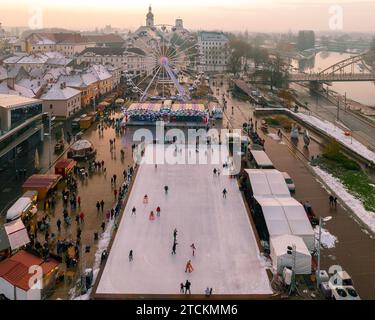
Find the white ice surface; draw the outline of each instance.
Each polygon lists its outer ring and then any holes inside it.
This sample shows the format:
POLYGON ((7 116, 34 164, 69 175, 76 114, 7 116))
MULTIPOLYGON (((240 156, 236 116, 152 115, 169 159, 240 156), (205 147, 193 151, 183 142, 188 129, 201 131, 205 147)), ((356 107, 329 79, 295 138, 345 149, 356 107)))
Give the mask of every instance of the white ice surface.
MULTIPOLYGON (((263 260, 260 258, 258 248, 236 180, 222 174, 218 177, 213 175, 213 168, 222 168, 221 164, 196 165, 192 164, 159 164, 157 168, 151 164, 141 164, 115 239, 97 289, 96 294, 179 294, 179 284, 189 279, 192 293, 203 294, 206 287, 212 287, 215 294, 268 294, 272 293, 263 260), (155 211, 157 206, 161 206, 161 217, 150 222, 149 215, 151 209, 155 211), (178 230, 176 255, 171 255, 174 227, 178 230), (194 271, 190 274, 185 272, 185 264, 191 258, 194 271), (132 248, 135 259, 130 263, 127 256, 132 248), (190 246, 193 242, 196 247, 196 254, 193 258, 190 246), (223 200, 222 191, 225 187, 228 191, 227 198, 223 200), (149 198, 148 204, 143 204, 143 198, 146 193, 149 198), (136 216, 130 216, 133 206, 137 209, 136 216), (164 194, 164 184, 169 186, 168 194, 164 194)), ((146 157, 148 153, 154 146, 147 146, 146 157)), ((193 157, 196 150, 191 148, 190 152, 193 157)))

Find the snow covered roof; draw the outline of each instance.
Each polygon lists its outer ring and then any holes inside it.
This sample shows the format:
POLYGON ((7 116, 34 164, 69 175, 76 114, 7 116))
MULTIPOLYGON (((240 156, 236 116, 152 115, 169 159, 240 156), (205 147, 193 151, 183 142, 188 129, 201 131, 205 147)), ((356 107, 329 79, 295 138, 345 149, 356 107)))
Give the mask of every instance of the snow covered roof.
POLYGON ((245 171, 248 175, 254 196, 259 196, 268 197, 272 196, 283 197, 290 197, 290 192, 284 178, 282 173, 275 169, 245 169, 245 171))
POLYGON ((106 80, 112 77, 112 76, 108 71, 103 65, 93 65, 89 70, 97 79, 103 81, 101 80, 106 80))
POLYGON ((81 91, 75 89, 70 87, 64 87, 62 88, 58 85, 53 85, 47 92, 41 96, 40 100, 67 100, 81 94, 81 91))

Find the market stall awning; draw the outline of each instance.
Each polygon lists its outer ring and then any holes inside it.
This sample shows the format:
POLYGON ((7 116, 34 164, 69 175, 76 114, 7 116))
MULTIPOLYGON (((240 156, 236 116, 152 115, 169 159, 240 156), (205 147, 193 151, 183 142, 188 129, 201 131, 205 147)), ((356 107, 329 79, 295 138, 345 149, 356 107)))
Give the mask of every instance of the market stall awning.
POLYGON ((62 174, 62 172, 64 176, 68 174, 73 170, 77 163, 75 160, 71 159, 60 159, 55 165, 55 173, 58 174, 62 174))
POLYGON ((59 182, 62 177, 61 175, 51 174, 34 174, 28 178, 22 186, 23 189, 27 189, 31 190, 39 188, 43 188, 50 189, 54 187, 59 182))

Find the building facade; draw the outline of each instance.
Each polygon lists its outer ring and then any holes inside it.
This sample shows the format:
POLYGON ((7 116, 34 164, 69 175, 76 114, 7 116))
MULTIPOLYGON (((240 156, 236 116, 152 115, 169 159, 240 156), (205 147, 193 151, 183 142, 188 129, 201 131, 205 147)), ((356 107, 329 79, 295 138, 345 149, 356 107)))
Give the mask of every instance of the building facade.
POLYGON ((77 112, 81 109, 81 91, 73 88, 67 87, 65 83, 60 83, 60 85, 54 85, 50 87, 46 93, 41 96, 43 112, 51 112, 53 116, 66 119, 73 116, 77 112))
POLYGON ((227 70, 227 66, 229 57, 229 41, 227 37, 222 33, 218 32, 201 32, 198 37, 198 42, 200 58, 200 65, 199 67, 200 71, 209 72, 224 72, 227 70))

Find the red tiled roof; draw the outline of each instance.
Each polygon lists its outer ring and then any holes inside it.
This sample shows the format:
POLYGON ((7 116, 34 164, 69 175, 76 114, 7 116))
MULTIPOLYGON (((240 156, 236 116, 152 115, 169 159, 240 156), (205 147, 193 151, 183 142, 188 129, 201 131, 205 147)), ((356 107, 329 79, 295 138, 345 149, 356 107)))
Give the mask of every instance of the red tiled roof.
POLYGON ((45 261, 39 257, 33 255, 25 251, 19 251, 18 253, 5 260, 0 263, 0 276, 13 285, 25 291, 29 290, 29 280, 34 275, 29 273, 29 268, 34 265, 41 266, 44 275, 51 271, 60 264, 55 259, 49 259, 49 261, 45 261))

